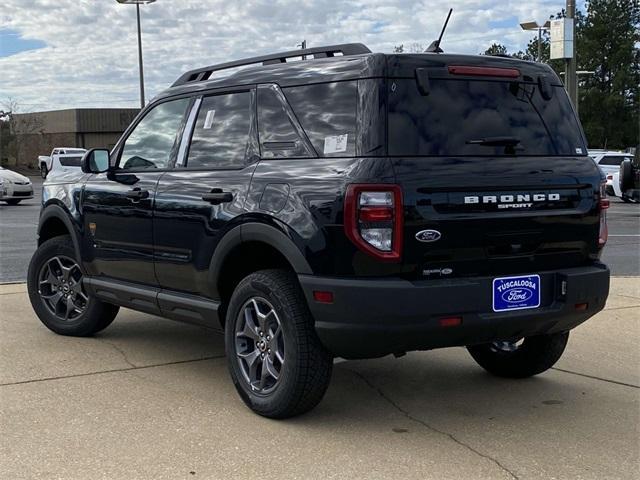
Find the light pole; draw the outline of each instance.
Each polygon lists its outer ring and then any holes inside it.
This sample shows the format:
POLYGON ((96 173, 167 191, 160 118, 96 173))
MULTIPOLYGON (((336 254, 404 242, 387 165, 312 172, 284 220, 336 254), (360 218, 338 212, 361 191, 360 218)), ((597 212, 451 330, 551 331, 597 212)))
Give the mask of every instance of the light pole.
POLYGON ((157 0, 117 0, 118 3, 123 4, 136 4, 137 22, 138 53, 139 67, 140 97, 141 105, 141 110, 145 105, 144 80, 143 66, 142 47, 141 37, 140 14, 140 4, 148 4, 153 3, 157 0))
POLYGON ((537 62, 541 62, 542 52, 542 31, 548 30, 550 27, 550 22, 548 19, 543 25, 539 25, 536 21, 532 21, 520 23, 521 28, 526 31, 533 30, 538 30, 538 45, 537 62))
MULTIPOLYGON (((574 107, 577 114, 578 112, 578 83, 576 80, 575 85, 575 93, 576 99, 574 103, 574 107)), ((576 76, 578 77, 581 75, 591 75, 595 74, 595 71, 581 70, 575 72, 576 76)), ((560 72, 560 75, 564 77, 566 75, 565 72, 560 72)))

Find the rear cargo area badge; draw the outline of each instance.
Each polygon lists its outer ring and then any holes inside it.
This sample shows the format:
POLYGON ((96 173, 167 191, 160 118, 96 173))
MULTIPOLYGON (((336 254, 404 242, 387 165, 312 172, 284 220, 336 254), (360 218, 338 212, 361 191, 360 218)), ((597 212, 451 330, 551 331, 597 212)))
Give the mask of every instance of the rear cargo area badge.
POLYGON ((416 233, 415 237, 418 241, 423 242, 434 242, 440 239, 442 235, 439 231, 435 230, 427 229, 429 230, 423 230, 416 233))

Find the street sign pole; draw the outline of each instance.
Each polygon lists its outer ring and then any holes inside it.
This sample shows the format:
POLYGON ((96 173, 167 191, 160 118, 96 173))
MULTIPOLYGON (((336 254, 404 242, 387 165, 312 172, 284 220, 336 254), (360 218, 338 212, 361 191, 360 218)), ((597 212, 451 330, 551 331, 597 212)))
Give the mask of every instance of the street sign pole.
MULTIPOLYGON (((567 92, 577 113, 578 110, 577 85, 576 65, 575 44, 575 23, 572 29, 572 34, 573 54, 565 60, 565 79, 567 92)), ((575 0, 566 0, 566 11, 567 17, 573 24, 575 16, 575 0)))

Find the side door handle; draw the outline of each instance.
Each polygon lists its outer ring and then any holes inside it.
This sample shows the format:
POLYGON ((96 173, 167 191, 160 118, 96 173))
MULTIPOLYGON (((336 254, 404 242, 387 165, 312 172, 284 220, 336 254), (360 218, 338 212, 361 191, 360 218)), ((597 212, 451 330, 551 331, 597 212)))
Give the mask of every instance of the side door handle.
POLYGON ((208 193, 203 194, 201 199, 215 205, 222 203, 227 203, 233 201, 233 194, 230 192, 225 192, 218 188, 214 188, 208 193))
POLYGON ((148 198, 149 196, 149 191, 147 190, 141 190, 138 186, 127 192, 126 193, 126 197, 135 201, 137 201, 148 198))

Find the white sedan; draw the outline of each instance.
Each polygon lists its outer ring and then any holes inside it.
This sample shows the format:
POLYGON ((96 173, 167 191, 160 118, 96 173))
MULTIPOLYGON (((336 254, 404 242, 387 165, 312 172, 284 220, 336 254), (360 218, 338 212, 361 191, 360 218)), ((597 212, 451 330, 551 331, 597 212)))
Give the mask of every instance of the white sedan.
POLYGON ((10 205, 17 205, 20 201, 33 198, 34 194, 33 190, 33 186, 29 178, 18 173, 0 167, 0 200, 10 205))

